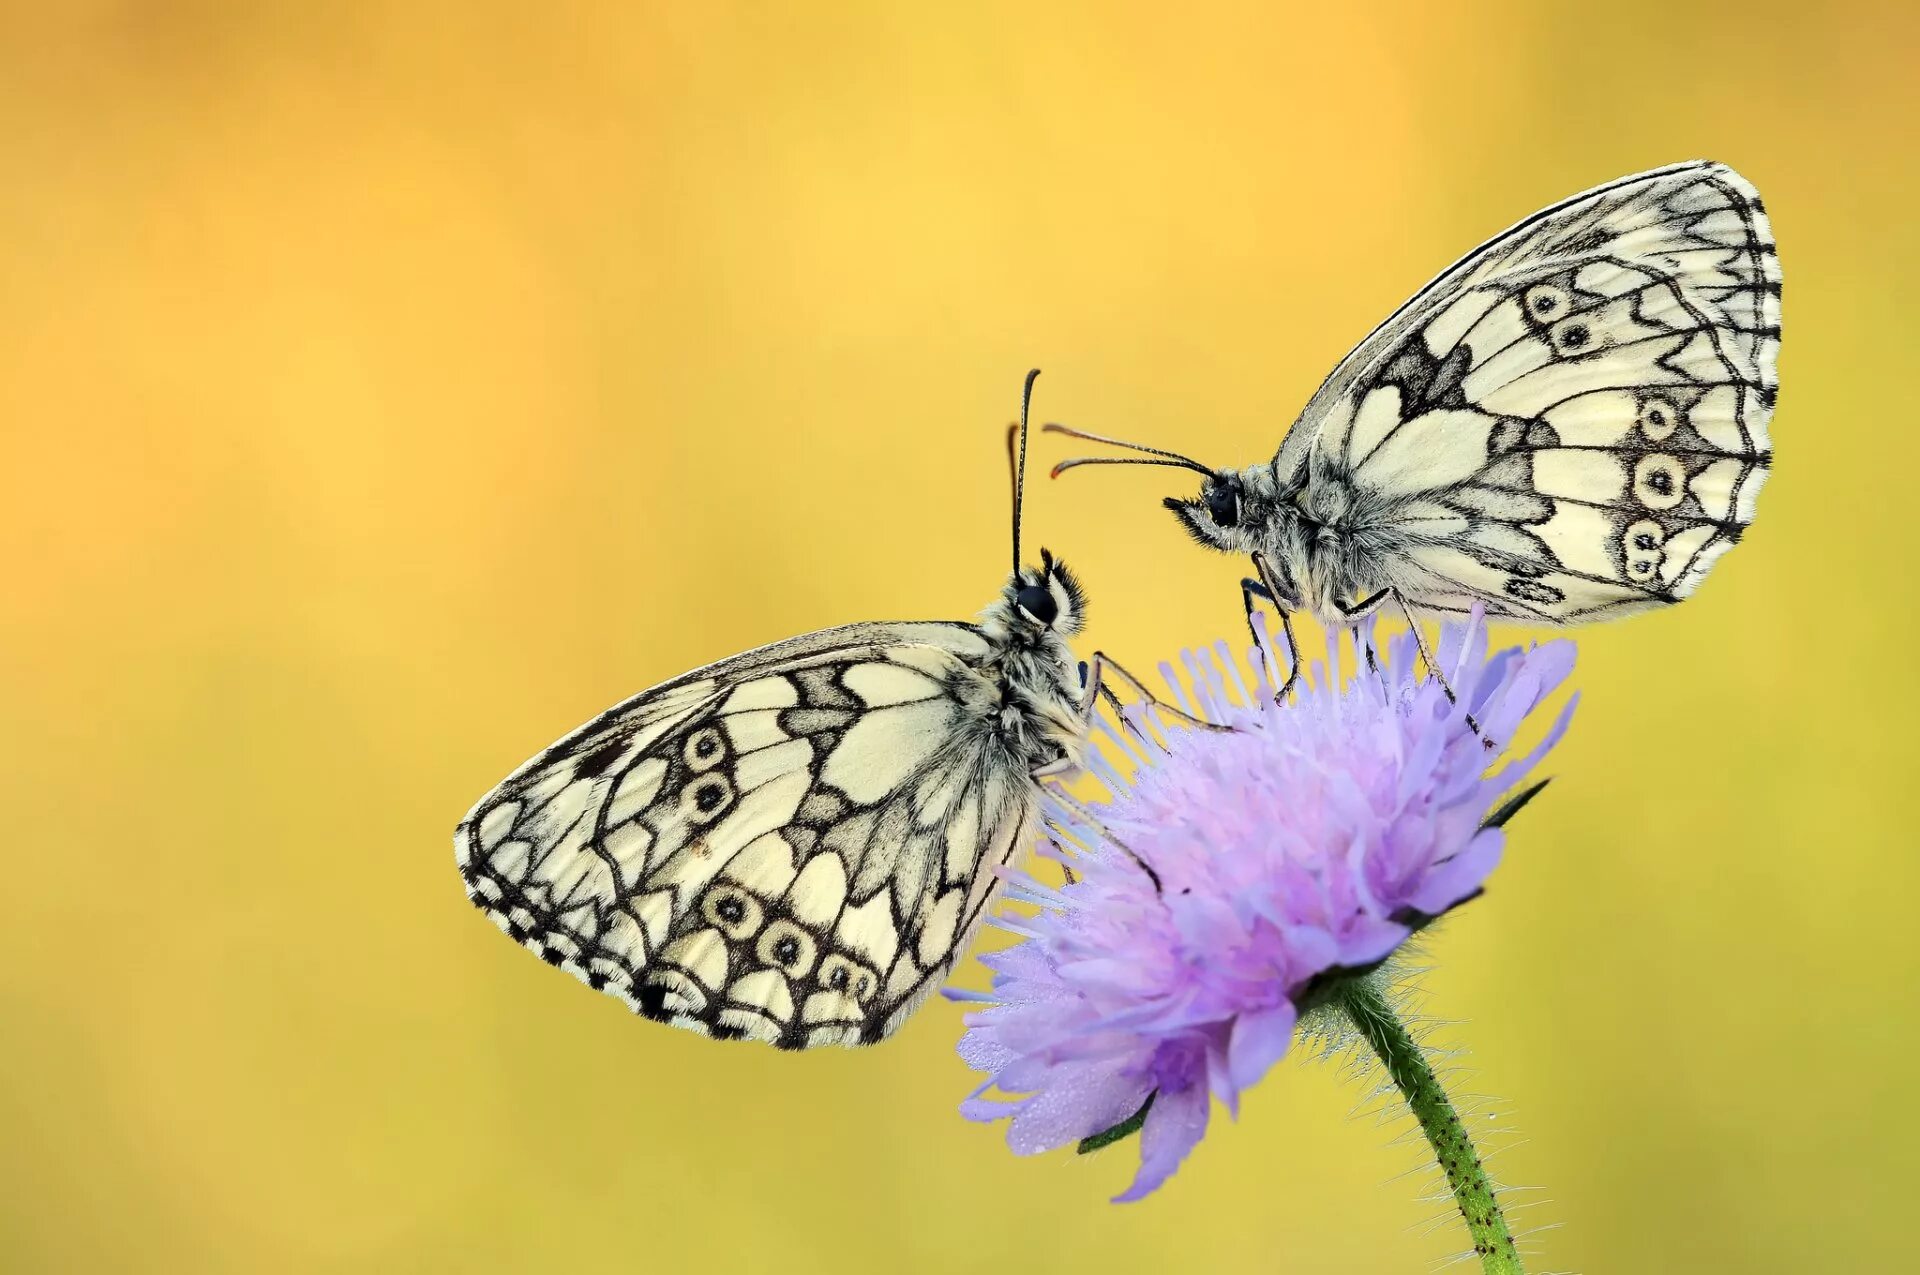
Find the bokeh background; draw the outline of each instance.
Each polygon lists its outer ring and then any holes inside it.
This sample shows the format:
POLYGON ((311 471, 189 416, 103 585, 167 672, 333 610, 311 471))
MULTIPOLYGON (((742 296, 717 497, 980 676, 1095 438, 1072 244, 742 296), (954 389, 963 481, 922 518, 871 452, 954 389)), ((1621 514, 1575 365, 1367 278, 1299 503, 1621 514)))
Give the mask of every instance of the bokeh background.
MULTIPOLYGON (((1006 556, 1002 427, 1033 364, 1040 414, 1241 464, 1261 456, 1347 345, 1458 252, 1545 202, 1627 172, 1698 155, 1732 162, 1765 193, 1789 278, 1777 469, 1749 539, 1684 609, 1581 633, 1581 715, 1491 892, 1437 937, 1426 992, 1495 1112, 1541 1271, 1893 1269, 1909 1256, 1917 1161, 1913 785, 1914 335, 1919 24, 1910 5, 1456 5, 1345 14, 1328 5, 311 5, 79 3, 7 6, 0 28, 0 784, 8 922, 0 932, 0 1267, 10 1271, 1421 1271, 1465 1244, 1411 1150, 1353 1112, 1365 1089, 1305 1060, 1284 1065, 1152 1201, 1114 1208, 1133 1156, 1012 1158, 995 1131, 959 1120, 958 1010, 935 1005, 883 1050, 793 1058, 643 1024, 507 943, 462 898, 448 835, 473 798, 545 742, 633 690, 740 648, 859 617, 967 617, 997 589, 1006 556)), ((1156 507, 1165 474, 1112 470, 1036 486, 1032 539, 1071 556, 1095 596, 1093 642, 1144 664, 1237 627, 1236 564, 1196 552, 1156 507)))

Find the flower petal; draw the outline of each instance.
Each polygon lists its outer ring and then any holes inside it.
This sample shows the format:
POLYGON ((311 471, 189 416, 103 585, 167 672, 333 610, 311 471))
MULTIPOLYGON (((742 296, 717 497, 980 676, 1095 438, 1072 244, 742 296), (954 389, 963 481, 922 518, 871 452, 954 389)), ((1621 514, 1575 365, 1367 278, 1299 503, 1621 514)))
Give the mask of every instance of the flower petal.
POLYGON ((1115 1203, 1136 1201, 1153 1192, 1171 1176, 1205 1133, 1209 1118, 1210 1096, 1206 1086, 1197 1084, 1181 1092, 1159 1094, 1146 1117, 1141 1136, 1141 1165, 1133 1181, 1125 1192, 1113 1198, 1115 1203))
POLYGON ((1033 1154, 1076 1142, 1118 1124, 1138 1111, 1153 1087, 1142 1077, 1115 1072, 1106 1059, 1059 1067, 1043 1088, 1023 1103, 1013 1117, 1007 1136, 1009 1147, 1017 1154, 1033 1154))
POLYGON ((1292 1002, 1284 1000, 1270 1008, 1241 1014, 1234 1022, 1228 1049, 1228 1070, 1236 1094, 1254 1086, 1288 1050, 1297 1021, 1297 1011, 1292 1002))
POLYGON ((1464 849, 1438 865, 1409 896, 1407 904, 1427 916, 1438 916, 1477 892, 1502 856, 1504 837, 1500 829, 1487 829, 1478 833, 1464 849))

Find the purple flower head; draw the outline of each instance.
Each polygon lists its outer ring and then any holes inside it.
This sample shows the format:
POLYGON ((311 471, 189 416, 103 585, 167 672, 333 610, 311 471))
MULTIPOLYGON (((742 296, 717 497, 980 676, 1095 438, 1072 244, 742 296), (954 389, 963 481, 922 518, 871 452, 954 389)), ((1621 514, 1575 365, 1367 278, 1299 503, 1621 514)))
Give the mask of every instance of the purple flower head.
POLYGON ((1139 1172, 1119 1201, 1138 1200, 1164 1183, 1206 1131, 1212 1096, 1236 1113, 1239 1096, 1286 1054, 1302 1010, 1317 1003, 1331 982, 1375 968, 1421 925, 1477 894, 1501 855, 1503 832, 1485 824, 1491 811, 1562 735, 1572 701, 1530 755, 1498 765, 1501 747, 1572 669, 1573 649, 1567 641, 1489 654, 1480 616, 1443 629, 1437 657, 1459 699, 1416 675, 1420 659, 1410 634, 1391 642, 1384 665, 1341 679, 1337 646, 1282 708, 1267 694, 1250 694, 1223 641, 1212 658, 1184 653, 1192 704, 1167 665, 1161 668, 1186 708, 1234 732, 1173 731, 1165 748, 1105 727, 1108 741, 1132 760, 1128 776, 1098 756, 1088 762, 1112 797, 1087 808, 1056 792, 1046 812, 1055 836, 1085 848, 1068 858, 1056 843, 1047 855, 1069 863, 1076 880, 1056 889, 1024 876, 1009 881, 1009 896, 1038 906, 1037 913, 996 919, 1026 941, 981 959, 994 972, 991 994, 949 993, 985 1005, 968 1017, 960 1055, 989 1078, 961 1107, 972 1120, 1011 1119, 1008 1143, 1020 1155, 1053 1149, 1109 1131, 1145 1110, 1139 1172))

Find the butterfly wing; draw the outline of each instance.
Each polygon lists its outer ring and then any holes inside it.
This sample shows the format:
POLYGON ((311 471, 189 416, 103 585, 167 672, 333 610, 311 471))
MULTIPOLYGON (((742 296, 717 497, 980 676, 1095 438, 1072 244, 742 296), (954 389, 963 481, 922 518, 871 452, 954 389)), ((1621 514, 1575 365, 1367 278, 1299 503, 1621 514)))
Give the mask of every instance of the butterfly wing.
POLYGON ((990 648, 978 629, 962 624, 858 624, 777 643, 643 692, 554 744, 481 799, 455 832, 456 854, 471 897, 511 938, 649 1017, 723 1038, 748 1037, 795 1048, 874 1041, 894 1031, 957 960, 997 881, 982 865, 1007 861, 1022 842, 1037 792, 968 702, 990 648))
POLYGON ((1349 493, 1367 528, 1362 546, 1401 595, 1425 610, 1456 611, 1477 603, 1498 615, 1560 623, 1619 615, 1680 600, 1749 524, 1771 459, 1767 427, 1774 406, 1780 329, 1780 275, 1771 227, 1755 189, 1724 165, 1693 162, 1626 178, 1544 210, 1479 248, 1427 286, 1369 336, 1323 384, 1275 459, 1282 476, 1306 467, 1312 486, 1349 493))

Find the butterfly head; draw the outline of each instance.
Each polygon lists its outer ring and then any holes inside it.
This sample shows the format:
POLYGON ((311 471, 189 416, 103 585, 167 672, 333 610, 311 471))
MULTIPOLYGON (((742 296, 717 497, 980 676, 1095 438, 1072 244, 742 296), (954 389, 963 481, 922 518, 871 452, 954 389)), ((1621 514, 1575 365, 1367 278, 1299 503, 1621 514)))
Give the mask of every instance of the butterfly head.
POLYGON ((988 610, 985 619, 991 629, 1022 639, 1022 645, 1032 645, 1049 632, 1066 638, 1077 634, 1084 625, 1085 595, 1075 576, 1044 547, 1038 569, 1021 563, 1021 529, 1029 410, 1033 384, 1039 373, 1037 368, 1028 373, 1023 390, 1020 418, 1008 431, 1008 455, 1013 484, 1013 571, 1000 599, 988 610))
POLYGON ((1057 463, 1052 472, 1056 477, 1070 469, 1091 465, 1129 465, 1183 468, 1203 475, 1200 493, 1195 499, 1168 498, 1163 502, 1193 537, 1203 545, 1229 552, 1249 552, 1258 547, 1255 537, 1257 519, 1247 510, 1248 482, 1256 471, 1215 470, 1188 457, 1168 450, 1097 435, 1055 424, 1045 426, 1046 431, 1120 448, 1136 454, 1120 456, 1077 457, 1057 463))
POLYGON ((1010 576, 996 610, 997 618, 1008 632, 1036 637, 1048 631, 1066 638, 1078 634, 1085 624, 1086 598, 1082 586, 1067 566, 1042 548, 1039 567, 1025 566, 1010 576))
POLYGON ((1236 553, 1252 552, 1257 547, 1252 520, 1248 517, 1246 483, 1241 475, 1232 471, 1218 471, 1207 474, 1195 499, 1169 497, 1162 502, 1190 535, 1203 546, 1236 553))

